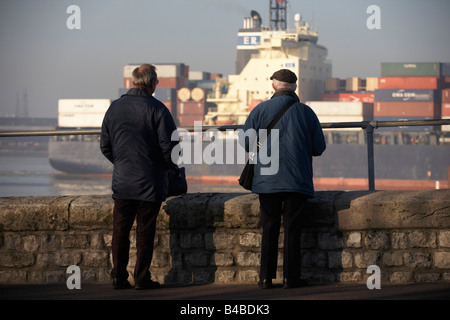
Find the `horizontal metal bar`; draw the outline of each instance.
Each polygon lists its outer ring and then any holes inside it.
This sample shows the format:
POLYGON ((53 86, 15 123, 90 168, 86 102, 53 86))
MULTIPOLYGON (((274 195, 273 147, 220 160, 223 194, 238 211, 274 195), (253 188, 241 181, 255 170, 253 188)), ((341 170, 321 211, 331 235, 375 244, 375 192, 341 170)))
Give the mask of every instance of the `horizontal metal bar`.
MULTIPOLYGON (((420 126, 429 126, 450 125, 450 119, 432 119, 428 120, 411 120, 389 121, 373 121, 351 122, 325 123, 321 123, 321 127, 325 129, 342 128, 340 129, 351 128, 365 128, 370 124, 373 128, 384 127, 420 126)), ((101 134, 101 129, 84 129, 62 130, 57 129, 53 130, 27 131, 18 131, 0 132, 0 137, 14 137, 37 136, 50 136, 73 135, 94 135, 101 134)), ((211 130, 217 130, 221 131, 242 129, 242 125, 228 125, 226 126, 202 126, 196 127, 192 126, 186 127, 179 127, 179 129, 183 129, 190 132, 194 132, 200 130, 204 131, 211 130)))

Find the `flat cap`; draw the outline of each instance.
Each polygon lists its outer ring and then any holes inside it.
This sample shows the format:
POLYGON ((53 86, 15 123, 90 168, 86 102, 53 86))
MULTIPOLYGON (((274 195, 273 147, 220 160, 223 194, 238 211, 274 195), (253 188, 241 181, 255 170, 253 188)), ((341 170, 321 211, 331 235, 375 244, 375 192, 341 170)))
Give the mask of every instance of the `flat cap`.
POLYGON ((270 80, 276 79, 277 80, 282 82, 291 83, 296 83, 297 81, 297 76, 291 71, 287 69, 282 69, 277 71, 271 76, 270 80))

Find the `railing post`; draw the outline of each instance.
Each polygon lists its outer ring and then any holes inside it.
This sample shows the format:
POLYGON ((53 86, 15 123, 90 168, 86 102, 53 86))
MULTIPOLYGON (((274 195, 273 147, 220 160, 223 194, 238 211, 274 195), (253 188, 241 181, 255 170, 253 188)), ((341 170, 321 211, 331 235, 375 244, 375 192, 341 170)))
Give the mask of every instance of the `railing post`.
POLYGON ((374 130, 377 126, 376 122, 368 122, 366 128, 365 126, 365 130, 367 135, 367 143, 368 165, 368 174, 369 190, 374 192, 375 188, 375 180, 374 159, 374 143, 373 134, 374 130))

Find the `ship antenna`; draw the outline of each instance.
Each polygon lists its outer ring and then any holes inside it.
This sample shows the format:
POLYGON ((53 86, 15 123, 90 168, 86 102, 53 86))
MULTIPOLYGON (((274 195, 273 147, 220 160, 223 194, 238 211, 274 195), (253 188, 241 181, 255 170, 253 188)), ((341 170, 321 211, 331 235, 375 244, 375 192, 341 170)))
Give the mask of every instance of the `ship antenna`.
POLYGON ((270 0, 270 29, 273 30, 281 30, 285 31, 287 29, 287 25, 286 20, 287 14, 286 10, 287 6, 287 0, 270 0))

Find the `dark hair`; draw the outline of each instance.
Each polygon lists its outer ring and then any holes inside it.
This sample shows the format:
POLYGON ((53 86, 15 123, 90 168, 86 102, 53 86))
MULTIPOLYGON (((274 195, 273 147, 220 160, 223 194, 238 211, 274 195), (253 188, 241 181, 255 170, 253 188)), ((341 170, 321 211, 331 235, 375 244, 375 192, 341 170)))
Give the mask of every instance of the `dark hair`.
POLYGON ((156 67, 150 64, 142 64, 142 65, 134 69, 132 73, 132 81, 133 85, 148 88, 152 87, 153 81, 157 79, 156 68, 156 67))

